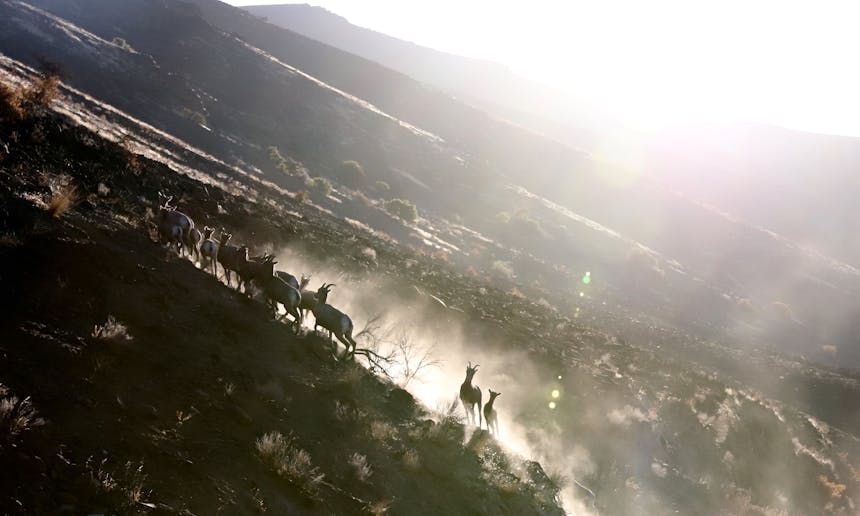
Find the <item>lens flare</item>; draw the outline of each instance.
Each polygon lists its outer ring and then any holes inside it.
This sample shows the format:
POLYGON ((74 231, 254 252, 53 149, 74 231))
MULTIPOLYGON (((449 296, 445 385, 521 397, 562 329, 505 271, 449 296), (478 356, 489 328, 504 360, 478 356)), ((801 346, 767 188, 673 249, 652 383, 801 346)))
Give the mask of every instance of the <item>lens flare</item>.
POLYGON ((549 402, 548 407, 551 409, 555 409, 556 407, 556 403, 554 401, 550 401, 552 402, 549 402))
POLYGON ((560 394, 560 392, 558 389, 554 389, 551 393, 551 396, 554 398, 559 398, 560 394))

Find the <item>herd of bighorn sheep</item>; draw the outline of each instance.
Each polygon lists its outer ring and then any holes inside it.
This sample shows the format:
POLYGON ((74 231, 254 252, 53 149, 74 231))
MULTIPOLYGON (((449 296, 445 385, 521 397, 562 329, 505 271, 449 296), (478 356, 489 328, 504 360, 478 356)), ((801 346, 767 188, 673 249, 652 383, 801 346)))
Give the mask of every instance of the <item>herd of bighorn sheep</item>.
MULTIPOLYGON (((277 317, 278 304, 283 305, 286 313, 281 318, 292 315, 294 327, 298 331, 309 311, 315 316, 314 332, 320 326, 329 331, 329 338, 335 337, 354 355, 357 345, 352 335, 354 325, 349 316, 327 303, 329 293, 334 285, 324 283, 315 291, 306 289, 310 278, 303 275, 300 281, 290 273, 274 269, 276 263, 274 255, 248 256, 249 247, 230 245, 232 235, 221 228, 218 240, 213 237, 214 229, 206 226, 202 232, 196 228, 193 220, 170 204, 174 198, 159 193, 159 204, 156 221, 160 242, 176 249, 180 256, 188 255, 192 260, 217 277, 219 263, 228 286, 232 288, 232 279, 235 272, 236 290, 250 295, 250 284, 255 284, 264 294, 273 318, 277 317)), ((460 388, 459 397, 467 416, 467 422, 474 424, 476 407, 479 429, 486 421, 487 429, 492 435, 498 436, 498 417, 493 404, 500 393, 490 390, 490 398, 482 408, 482 393, 480 387, 471 383, 479 366, 468 363, 466 370, 466 377, 460 388)))
POLYGON ((250 285, 254 284, 265 296, 273 317, 277 317, 278 304, 283 305, 287 315, 292 316, 296 330, 300 327, 307 312, 313 313, 315 320, 314 331, 320 326, 329 332, 329 338, 335 337, 346 346, 347 351, 354 354, 357 345, 352 336, 353 323, 349 316, 327 303, 333 284, 323 284, 316 292, 304 290, 310 279, 303 276, 301 284, 292 274, 274 269, 277 262, 273 255, 249 257, 247 246, 235 246, 230 243, 232 236, 222 228, 216 242, 213 228, 205 227, 201 233, 191 218, 171 204, 173 198, 165 196, 159 192, 159 203, 156 221, 160 242, 175 248, 180 256, 187 255, 204 269, 218 277, 219 264, 228 286, 232 287, 235 274, 236 289, 250 295, 250 285))

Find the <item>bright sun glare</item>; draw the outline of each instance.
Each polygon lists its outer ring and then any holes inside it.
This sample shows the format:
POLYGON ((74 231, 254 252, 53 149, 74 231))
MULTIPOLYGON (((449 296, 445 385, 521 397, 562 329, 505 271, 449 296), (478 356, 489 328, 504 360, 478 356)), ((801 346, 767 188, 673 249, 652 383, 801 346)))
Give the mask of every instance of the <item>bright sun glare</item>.
POLYGON ((860 35, 853 26, 860 7, 854 2, 749 0, 700 1, 678 0, 535 1, 525 4, 474 0, 467 2, 440 0, 430 2, 319 0, 313 2, 349 19, 353 23, 437 49, 501 62, 526 76, 555 85, 571 97, 583 101, 638 129, 655 129, 686 122, 726 122, 755 121, 814 131, 860 135, 860 103, 856 99, 860 86, 860 74, 854 63, 854 50, 860 47, 860 35))

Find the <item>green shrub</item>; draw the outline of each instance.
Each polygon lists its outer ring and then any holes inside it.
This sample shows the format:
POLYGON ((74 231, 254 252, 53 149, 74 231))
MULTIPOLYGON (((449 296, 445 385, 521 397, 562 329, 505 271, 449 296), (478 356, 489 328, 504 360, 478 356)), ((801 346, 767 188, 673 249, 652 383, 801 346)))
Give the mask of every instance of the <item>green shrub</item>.
POLYGON ((415 222, 418 218, 418 211, 415 205, 406 200, 400 199, 392 199, 384 202, 384 207, 386 211, 408 222, 415 222))
POLYGON ((367 175, 362 166, 357 162, 353 160, 348 160, 343 162, 335 168, 334 173, 339 183, 352 188, 359 188, 365 186, 367 182, 367 175))
POLYGON ((320 194, 326 196, 330 194, 333 188, 332 183, 328 179, 321 177, 308 177, 305 182, 306 186, 311 190, 320 194))
POLYGON ((269 146, 269 154, 270 158, 276 167, 285 174, 291 176, 300 176, 306 173, 301 163, 289 157, 282 156, 277 146, 269 146))
POLYGON ((132 53, 136 52, 132 46, 123 38, 119 37, 114 37, 111 42, 116 45, 125 50, 132 53))

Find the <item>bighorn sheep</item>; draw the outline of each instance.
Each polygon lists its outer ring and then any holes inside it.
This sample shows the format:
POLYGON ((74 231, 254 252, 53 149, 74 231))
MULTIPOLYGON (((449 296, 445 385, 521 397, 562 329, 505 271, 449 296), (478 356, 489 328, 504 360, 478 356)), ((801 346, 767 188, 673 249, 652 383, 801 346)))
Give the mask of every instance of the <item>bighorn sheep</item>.
POLYGON ((200 262, 200 254, 199 247, 202 240, 202 233, 196 228, 191 228, 188 233, 188 239, 186 245, 189 251, 192 261, 196 262, 200 262))
POLYGON ((472 385, 473 378, 478 369, 479 365, 472 366, 470 361, 466 369, 466 377, 460 388, 459 396, 467 417, 467 422, 474 424, 474 413, 476 405, 479 419, 479 429, 482 425, 481 418, 481 411, 482 393, 480 389, 477 385, 472 385))
POLYGON ((159 208, 156 217, 156 223, 162 239, 172 237, 171 233, 174 226, 179 226, 181 233, 181 238, 182 242, 187 242, 190 230, 194 228, 194 223, 192 219, 183 213, 176 210, 176 207, 169 204, 174 197, 168 197, 160 192, 158 194, 159 208))
POLYGON ((328 294, 330 290, 334 285, 328 285, 324 284, 317 290, 316 297, 316 303, 313 305, 312 312, 315 318, 315 322, 314 331, 318 325, 329 331, 329 338, 331 339, 332 334, 342 343, 346 346, 346 350, 354 354, 357 346, 355 341, 352 336, 353 328, 353 323, 350 317, 330 305, 326 304, 328 294))
POLYGON ((248 260, 248 250, 247 246, 238 247, 227 244, 233 236, 222 229, 217 256, 217 260, 221 265, 224 270, 224 274, 227 280, 228 286, 231 286, 231 272, 238 271, 240 264, 248 260))
POLYGON ((494 407, 494 400, 502 394, 489 389, 490 398, 483 408, 484 421, 486 422, 488 431, 494 436, 498 437, 498 422, 497 413, 494 407))
POLYGON ((298 289, 295 288, 279 277, 274 275, 268 276, 256 279, 270 303, 270 307, 275 318, 276 316, 278 303, 284 305, 286 312, 294 317, 296 329, 301 328, 302 320, 301 314, 298 308, 301 300, 301 295, 298 289))
POLYGON ((304 289, 309 284, 310 278, 303 275, 302 276, 299 287, 301 294, 301 301, 300 308, 302 311, 303 318, 307 318, 307 312, 312 310, 317 301, 316 291, 304 289))
POLYGON ((254 257, 238 264, 237 274, 239 278, 240 287, 244 286, 244 292, 249 294, 249 283, 256 280, 258 284, 265 282, 269 277, 274 277, 274 266, 277 262, 274 259, 274 255, 266 255, 254 257))
POLYGON ((174 225, 165 230, 166 238, 168 245, 171 246, 176 245, 176 252, 182 256, 183 244, 182 229, 179 225, 174 225))
POLYGON ((217 277, 217 265, 216 261, 218 248, 215 242, 212 238, 213 229, 205 226, 203 234, 204 239, 200 246, 200 253, 204 268, 211 268, 212 273, 217 277))
POLYGON ((300 284, 296 277, 287 272, 283 271, 276 271, 275 275, 290 285, 300 291, 300 284))

